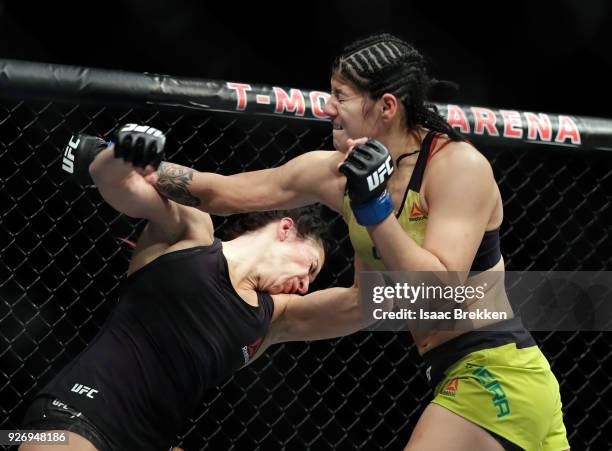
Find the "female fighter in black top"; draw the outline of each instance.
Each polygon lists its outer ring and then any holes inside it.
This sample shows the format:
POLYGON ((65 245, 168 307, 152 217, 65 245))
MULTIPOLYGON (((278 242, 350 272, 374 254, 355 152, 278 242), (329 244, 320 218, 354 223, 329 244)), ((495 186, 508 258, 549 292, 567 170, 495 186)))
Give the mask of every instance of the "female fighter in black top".
POLYGON ((256 217, 257 228, 224 243, 213 236, 213 224, 208 213, 164 198, 142 178, 155 169, 161 158, 165 137, 155 129, 128 125, 119 131, 117 144, 108 148, 102 139, 83 135, 72 137, 67 154, 74 158, 73 173, 87 184, 89 175, 106 201, 117 210, 130 216, 149 220, 140 237, 120 293, 120 302, 92 343, 39 393, 26 414, 24 428, 67 431, 70 445, 22 444, 21 451, 149 450, 167 450, 203 397, 204 392, 249 363, 271 344, 288 341, 324 339, 349 334, 361 328, 361 314, 355 288, 333 288, 306 295, 309 285, 319 273, 324 262, 321 220, 307 211, 264 213, 256 217))

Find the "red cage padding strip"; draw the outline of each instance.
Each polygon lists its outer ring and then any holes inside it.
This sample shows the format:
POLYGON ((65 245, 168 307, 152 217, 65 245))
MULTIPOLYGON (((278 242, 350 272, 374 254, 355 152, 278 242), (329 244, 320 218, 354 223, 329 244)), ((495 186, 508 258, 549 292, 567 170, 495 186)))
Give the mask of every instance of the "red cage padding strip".
MULTIPOLYGON (((138 104, 160 107, 166 106, 215 111, 247 113, 258 115, 285 116, 317 121, 327 120, 322 108, 329 96, 328 92, 235 82, 184 78, 152 74, 145 74, 70 66, 0 59, 0 96, 24 99, 33 98, 85 103, 138 104)), ((594 150, 612 150, 612 120, 596 118, 469 106, 435 104, 442 115, 456 128, 475 142, 480 143, 493 139, 498 147, 515 146, 519 144, 539 144, 556 147, 567 147, 594 150)))

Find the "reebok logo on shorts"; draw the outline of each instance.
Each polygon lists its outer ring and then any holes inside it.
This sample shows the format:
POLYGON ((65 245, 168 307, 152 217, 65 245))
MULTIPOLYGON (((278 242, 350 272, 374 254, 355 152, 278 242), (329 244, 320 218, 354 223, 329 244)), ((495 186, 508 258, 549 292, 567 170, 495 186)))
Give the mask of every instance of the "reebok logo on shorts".
POLYGON ((455 397, 459 386, 459 379, 457 378, 452 378, 446 386, 440 393, 442 395, 449 397, 455 397))

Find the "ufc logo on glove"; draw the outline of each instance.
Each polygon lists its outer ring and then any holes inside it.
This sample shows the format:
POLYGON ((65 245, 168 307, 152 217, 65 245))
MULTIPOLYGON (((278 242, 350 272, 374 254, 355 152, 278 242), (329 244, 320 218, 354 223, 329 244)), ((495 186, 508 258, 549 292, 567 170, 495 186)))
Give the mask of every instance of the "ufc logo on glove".
POLYGON ((392 173, 394 168, 391 164, 391 156, 388 156, 384 163, 380 165, 376 172, 373 173, 367 177, 367 181, 369 190, 372 191, 378 187, 385 179, 385 175, 390 176, 392 173))
POLYGON ((72 136, 64 152, 64 156, 62 162, 62 169, 68 173, 73 174, 74 170, 74 153, 73 153, 78 146, 81 139, 77 136, 72 136))
POLYGON ((394 169, 393 161, 389 152, 384 144, 374 139, 370 139, 365 143, 355 146, 339 169, 347 178, 347 191, 355 218, 359 224, 366 226, 378 224, 393 212, 393 205, 390 194, 386 188, 387 182, 394 169))
POLYGON ((156 137, 162 136, 162 132, 152 127, 146 125, 130 124, 126 124, 119 132, 139 132, 152 135, 156 137))

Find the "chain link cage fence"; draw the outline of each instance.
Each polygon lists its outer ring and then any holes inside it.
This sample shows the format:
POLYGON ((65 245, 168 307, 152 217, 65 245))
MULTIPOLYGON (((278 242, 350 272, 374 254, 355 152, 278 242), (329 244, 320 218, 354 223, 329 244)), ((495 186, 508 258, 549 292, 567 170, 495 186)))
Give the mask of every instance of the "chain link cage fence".
MULTIPOLYGON (((71 133, 84 132, 109 138, 116 127, 127 122, 146 123, 168 132, 168 160, 202 170, 226 174, 278 165, 309 149, 330 148, 330 127, 326 123, 213 112, 107 106, 19 100, 1 100, 0 113, 0 429, 17 429, 31 397, 91 341, 117 302, 118 288, 127 268, 130 252, 123 240, 134 240, 142 224, 115 212, 92 187, 84 189, 63 178, 60 169, 63 150, 71 133)), ((263 357, 211 392, 175 442, 187 450, 308 449, 402 450, 432 393, 421 370, 423 365, 408 334, 385 332, 361 332, 338 340, 285 344, 271 348, 263 357)), ((491 160, 504 199, 505 219, 502 229, 502 251, 509 270, 604 270, 612 267, 612 246, 608 238, 612 216, 612 153, 541 149, 536 145, 520 150, 500 149, 492 142, 480 150, 491 160)), ((566 425, 572 449, 612 450, 612 335, 595 332, 534 333, 560 383, 566 425)), ((327 263, 313 289, 352 284, 352 251, 342 219, 326 210, 333 237, 327 263)), ((215 218, 216 229, 221 234, 232 218, 215 218)))

